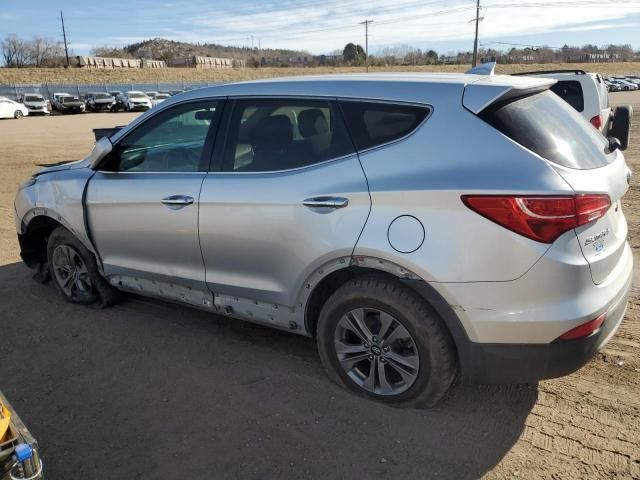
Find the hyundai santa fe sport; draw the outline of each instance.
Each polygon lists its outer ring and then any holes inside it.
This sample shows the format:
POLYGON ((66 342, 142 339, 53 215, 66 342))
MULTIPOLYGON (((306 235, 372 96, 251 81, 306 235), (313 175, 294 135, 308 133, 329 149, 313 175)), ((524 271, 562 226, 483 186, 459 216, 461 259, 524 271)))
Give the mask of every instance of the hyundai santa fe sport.
POLYGON ((622 202, 630 177, 619 143, 604 136, 549 89, 554 80, 488 74, 361 74, 280 79, 223 85, 187 92, 171 98, 108 137, 100 138, 86 160, 44 168, 20 188, 15 201, 16 225, 23 259, 41 282, 51 278, 65 301, 109 306, 125 291, 190 305, 222 315, 316 337, 320 358, 332 380, 358 393, 394 404, 430 406, 443 396, 457 375, 464 381, 490 383, 525 383, 568 374, 583 366, 614 334, 624 315, 632 277, 632 260, 622 202))

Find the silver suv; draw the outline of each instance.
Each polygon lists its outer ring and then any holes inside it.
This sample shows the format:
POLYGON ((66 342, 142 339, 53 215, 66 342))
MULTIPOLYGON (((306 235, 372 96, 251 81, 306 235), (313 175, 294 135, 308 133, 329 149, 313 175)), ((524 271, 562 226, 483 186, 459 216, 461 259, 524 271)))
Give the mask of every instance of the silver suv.
POLYGON ((394 404, 433 405, 443 396, 458 373, 464 382, 529 382, 568 374, 586 363, 613 335, 623 318, 632 277, 632 257, 621 202, 631 176, 617 142, 610 142, 549 89, 552 79, 486 75, 368 74, 281 79, 224 85, 188 92, 172 97, 108 138, 101 138, 86 160, 44 169, 23 185, 15 200, 16 222, 23 261, 38 270, 37 280, 52 279, 66 301, 109 306, 122 290, 172 301, 316 338, 321 359, 331 379, 361 394, 394 404))

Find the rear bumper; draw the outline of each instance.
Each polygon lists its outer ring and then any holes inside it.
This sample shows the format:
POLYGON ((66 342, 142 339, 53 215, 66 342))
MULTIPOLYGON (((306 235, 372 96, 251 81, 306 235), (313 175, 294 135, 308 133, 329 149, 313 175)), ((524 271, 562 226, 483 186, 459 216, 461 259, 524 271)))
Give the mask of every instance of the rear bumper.
POLYGON ((564 376, 576 371, 589 362, 616 332, 625 315, 631 283, 630 277, 626 286, 614 303, 607 310, 607 318, 601 329, 587 338, 571 341, 542 344, 498 343, 481 343, 469 342, 466 354, 467 364, 463 370, 463 380, 468 382, 493 384, 502 383, 534 383, 539 380, 564 376))

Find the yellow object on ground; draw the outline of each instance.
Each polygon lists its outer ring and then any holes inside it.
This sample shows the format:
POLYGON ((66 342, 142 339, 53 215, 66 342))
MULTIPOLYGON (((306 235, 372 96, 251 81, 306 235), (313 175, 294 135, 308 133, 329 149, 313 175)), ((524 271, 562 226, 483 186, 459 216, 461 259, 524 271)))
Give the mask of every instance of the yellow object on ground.
POLYGON ((6 435, 10 424, 11 415, 8 409, 0 401, 0 444, 4 441, 6 435))

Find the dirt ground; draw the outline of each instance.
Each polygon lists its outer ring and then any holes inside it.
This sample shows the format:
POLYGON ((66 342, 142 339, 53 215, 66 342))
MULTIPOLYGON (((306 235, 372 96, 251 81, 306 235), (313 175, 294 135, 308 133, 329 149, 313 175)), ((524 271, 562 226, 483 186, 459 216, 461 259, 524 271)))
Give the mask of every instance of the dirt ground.
MULTIPOLYGON (((63 303, 51 285, 43 286, 31 280, 31 272, 20 264, 11 211, 15 189, 38 165, 84 157, 93 143, 91 129, 128 123, 134 114, 86 114, 73 116, 0 121, 0 386, 41 443, 49 479, 164 478, 405 478, 409 479, 440 478, 640 478, 640 293, 637 278, 627 315, 617 335, 591 363, 571 376, 530 386, 459 386, 434 410, 410 410, 390 408, 352 396, 329 382, 320 365, 314 341, 182 307, 133 297, 109 310, 95 310, 63 303)), ((638 272, 640 241, 640 191, 636 177, 624 201, 638 272)), ((626 155, 631 168, 640 173, 640 117, 635 122, 631 148, 626 155)), ((640 113, 639 92, 611 94, 612 103, 632 103, 640 113)))

